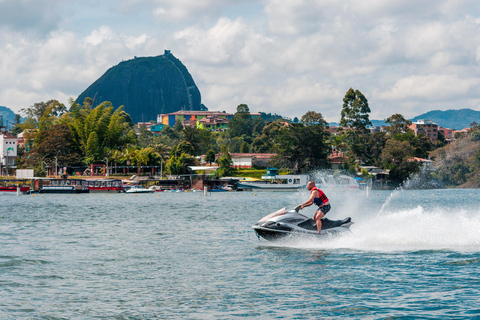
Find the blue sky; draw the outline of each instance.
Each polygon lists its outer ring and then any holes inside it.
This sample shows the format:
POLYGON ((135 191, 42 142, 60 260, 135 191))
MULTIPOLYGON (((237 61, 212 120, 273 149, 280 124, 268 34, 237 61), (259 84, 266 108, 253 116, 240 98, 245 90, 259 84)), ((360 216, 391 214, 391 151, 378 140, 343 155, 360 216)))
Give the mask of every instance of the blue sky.
POLYGON ((67 104, 70 97, 75 98, 109 68, 135 56, 156 56, 168 49, 187 66, 202 94, 202 102, 211 110, 234 112, 238 104, 248 104, 252 112, 270 112, 292 117, 300 117, 309 110, 322 113, 327 121, 339 121, 343 96, 350 87, 360 90, 369 100, 372 119, 384 119, 397 112, 411 118, 427 111, 468 108, 480 111, 480 2, 476 0, 405 0, 401 1, 365 0, 244 0, 105 0, 101 1, 47 0, 0 0, 0 103, 16 112, 37 102, 57 99, 67 104))

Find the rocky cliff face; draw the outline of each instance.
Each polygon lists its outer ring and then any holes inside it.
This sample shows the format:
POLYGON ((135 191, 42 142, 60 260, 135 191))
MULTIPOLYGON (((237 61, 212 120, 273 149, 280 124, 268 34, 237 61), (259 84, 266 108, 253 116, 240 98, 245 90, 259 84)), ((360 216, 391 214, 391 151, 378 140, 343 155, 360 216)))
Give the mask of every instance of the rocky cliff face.
POLYGON ((125 61, 111 68, 88 88, 77 98, 76 102, 82 104, 85 98, 90 96, 94 101, 94 106, 104 101, 110 101, 116 109, 124 104, 124 111, 130 115, 134 123, 156 120, 158 114, 168 113, 183 110, 194 111, 207 109, 201 103, 201 95, 193 79, 184 65, 167 50, 164 55, 153 57, 143 57, 125 61))

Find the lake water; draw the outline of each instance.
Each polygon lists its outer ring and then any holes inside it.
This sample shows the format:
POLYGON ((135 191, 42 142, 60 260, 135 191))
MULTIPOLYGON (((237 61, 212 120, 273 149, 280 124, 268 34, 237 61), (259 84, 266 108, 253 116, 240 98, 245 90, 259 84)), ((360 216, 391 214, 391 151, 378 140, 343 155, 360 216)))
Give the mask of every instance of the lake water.
MULTIPOLYGON (((238 192, 203 194, 193 193, 43 195, 0 195, 0 319, 231 319, 248 317, 254 319, 377 319, 390 318, 457 319, 480 318, 480 190, 427 190, 371 191, 368 196, 364 190, 325 189, 333 206, 328 217, 335 219, 351 216, 354 222, 350 234, 326 241, 303 241, 278 245, 259 241, 250 227, 262 217, 283 207, 292 208, 308 198, 308 192, 268 193, 238 192)), ((301 211, 312 217, 314 207, 301 211)))

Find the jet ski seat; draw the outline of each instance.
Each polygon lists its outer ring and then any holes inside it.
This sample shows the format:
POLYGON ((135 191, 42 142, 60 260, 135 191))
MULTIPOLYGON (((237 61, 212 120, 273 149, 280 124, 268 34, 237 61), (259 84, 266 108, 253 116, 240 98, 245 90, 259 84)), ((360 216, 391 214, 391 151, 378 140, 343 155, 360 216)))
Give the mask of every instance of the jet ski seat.
MULTIPOLYGON (((322 221, 322 230, 327 229, 335 228, 347 223, 351 222, 351 217, 349 217, 343 220, 331 220, 327 218, 323 218, 322 221)), ((311 219, 299 224, 299 227, 301 227, 308 230, 317 230, 315 220, 311 219)))

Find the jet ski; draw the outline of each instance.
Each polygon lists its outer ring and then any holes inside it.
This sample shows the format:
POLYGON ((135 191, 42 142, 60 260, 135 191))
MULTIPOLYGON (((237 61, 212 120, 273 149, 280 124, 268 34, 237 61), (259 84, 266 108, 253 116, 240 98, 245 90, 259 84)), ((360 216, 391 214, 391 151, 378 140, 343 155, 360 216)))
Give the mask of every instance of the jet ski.
POLYGON ((349 227, 353 224, 350 217, 343 220, 331 220, 327 218, 322 218, 322 227, 320 235, 317 231, 316 223, 313 219, 298 213, 298 209, 288 211, 284 208, 266 216, 252 226, 258 238, 270 241, 286 240, 286 238, 299 237, 312 237, 321 238, 337 236, 344 232, 348 232, 350 231, 349 227))

